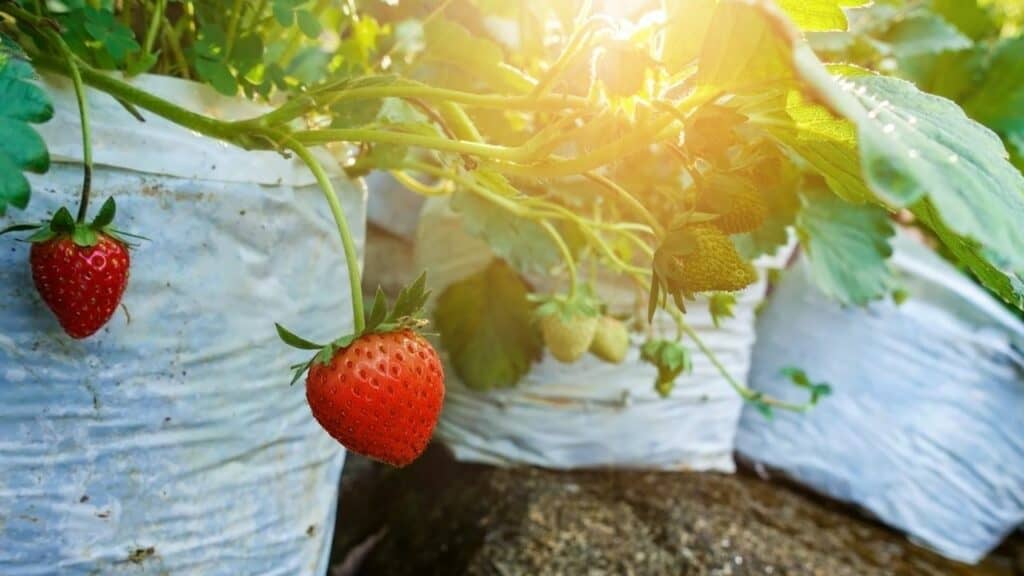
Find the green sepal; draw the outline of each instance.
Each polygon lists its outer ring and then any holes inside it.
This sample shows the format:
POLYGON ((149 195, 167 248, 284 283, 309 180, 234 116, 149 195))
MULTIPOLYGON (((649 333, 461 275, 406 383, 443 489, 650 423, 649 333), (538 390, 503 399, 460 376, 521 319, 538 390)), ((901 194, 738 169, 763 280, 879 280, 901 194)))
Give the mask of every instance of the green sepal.
POLYGON ((660 397, 667 397, 674 387, 676 379, 680 374, 692 372, 692 360, 690 351, 677 341, 667 340, 649 340, 641 346, 641 360, 654 366, 657 370, 657 375, 654 386, 660 397))
POLYGON ((736 295, 726 292, 718 292, 711 295, 709 299, 709 308, 715 328, 719 328, 723 318, 734 318, 734 307, 736 303, 736 295))
POLYGON ((298 336, 277 323, 274 324, 278 335, 283 342, 295 348, 305 350, 316 350, 317 352, 309 361, 291 366, 293 371, 292 385, 315 363, 323 365, 329 364, 337 352, 346 348, 362 335, 370 333, 385 333, 405 329, 417 330, 426 325, 427 321, 419 317, 429 295, 425 289, 426 283, 425 272, 409 286, 402 289, 396 299, 393 307, 389 314, 386 298, 382 289, 378 289, 363 332, 344 335, 325 345, 316 343, 298 336))
POLYGON ((15 224, 4 228, 0 231, 0 235, 15 232, 27 231, 32 230, 38 230, 44 226, 40 224, 15 224))
POLYGON ((98 232, 87 225, 80 224, 75 226, 72 235, 72 240, 77 246, 84 247, 88 247, 95 246, 99 240, 98 232))
POLYGON ((59 234, 64 233, 69 234, 73 234, 75 229, 75 220, 70 211, 65 207, 61 207, 54 215, 50 222, 50 229, 59 234))
POLYGON ((113 197, 109 197, 104 203, 96 216, 93 220, 91 225, 93 229, 100 230, 106 228, 113 222, 116 212, 116 205, 113 197))
POLYGON ((25 241, 31 243, 44 243, 58 236, 58 233, 55 232, 50 228, 46 226, 40 226, 35 233, 26 238, 25 241))
POLYGON ((425 290, 426 282, 426 272, 424 271, 411 285, 401 290, 394 303, 392 310, 387 316, 385 322, 391 324, 401 324, 404 319, 417 317, 428 299, 430 292, 425 290))
POLYGON ((386 297, 381 287, 378 286, 372 307, 369 315, 367 319, 365 328, 367 332, 371 332, 377 328, 386 318, 388 314, 386 297))
POLYGON ((662 281, 656 270, 652 269, 652 275, 650 291, 648 303, 648 323, 653 322, 654 317, 658 307, 658 299, 662 281))
POLYGON ((531 302, 538 304, 534 313, 539 318, 556 315, 560 316, 563 320, 568 321, 578 317, 593 317, 601 315, 602 304, 593 294, 592 288, 586 284, 581 284, 575 296, 571 297, 561 294, 552 295, 542 294, 528 294, 527 299, 531 302))
POLYGON ((325 347, 323 344, 317 344, 296 335, 278 323, 275 323, 275 327, 278 335, 283 342, 295 348, 307 350, 319 350, 325 347))

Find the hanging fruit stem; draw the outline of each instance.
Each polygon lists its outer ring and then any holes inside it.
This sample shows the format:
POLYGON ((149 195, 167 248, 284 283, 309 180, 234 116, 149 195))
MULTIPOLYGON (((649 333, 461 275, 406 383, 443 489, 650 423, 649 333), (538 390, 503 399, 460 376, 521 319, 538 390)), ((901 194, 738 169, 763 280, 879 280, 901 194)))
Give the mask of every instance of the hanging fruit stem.
POLYGON ((84 223, 87 216, 91 190, 92 172, 92 160, 91 137, 88 109, 84 84, 74 55, 64 41, 56 32, 50 31, 49 36, 59 48, 67 64, 74 87, 79 112, 82 138, 83 160, 83 179, 80 202, 76 219, 78 223, 84 223))
POLYGON ((352 311, 352 317, 355 333, 359 336, 365 329, 365 321, 358 255, 345 214, 329 177, 319 162, 305 146, 290 137, 283 137, 283 143, 299 157, 308 167, 314 175, 329 206, 337 226, 339 236, 343 245, 350 284, 352 311))

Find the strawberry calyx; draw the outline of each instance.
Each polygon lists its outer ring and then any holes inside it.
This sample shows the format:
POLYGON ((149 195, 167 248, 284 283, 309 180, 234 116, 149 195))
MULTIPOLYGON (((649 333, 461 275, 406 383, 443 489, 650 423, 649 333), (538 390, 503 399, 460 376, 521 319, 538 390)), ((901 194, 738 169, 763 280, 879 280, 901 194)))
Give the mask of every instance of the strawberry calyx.
POLYGON ((537 318, 542 318, 548 316, 558 316, 566 322, 579 317, 596 317, 601 315, 601 303, 594 295, 589 285, 583 284, 574 295, 557 294, 553 295, 547 295, 529 294, 526 299, 537 304, 534 312, 537 318))
POLYGON ((90 222, 76 222, 67 207, 62 207, 48 220, 33 224, 15 224, 0 230, 0 235, 15 232, 34 232, 24 241, 32 243, 44 243, 59 237, 70 237, 75 245, 83 248, 94 247, 103 235, 110 237, 129 247, 134 246, 126 237, 143 239, 147 238, 116 229, 112 225, 116 212, 116 203, 112 197, 107 199, 94 219, 90 222))
POLYGON ((337 352, 346 348, 359 338, 367 334, 395 332, 405 330, 418 332, 429 323, 422 317, 423 309, 430 292, 426 290, 426 276, 425 271, 411 284, 401 290, 390 308, 382 289, 378 288, 363 331, 344 335, 326 344, 320 344, 296 335, 277 322, 275 325, 278 335, 283 342, 296 349, 318 351, 309 361, 290 366, 293 371, 292 385, 315 363, 327 365, 337 352))

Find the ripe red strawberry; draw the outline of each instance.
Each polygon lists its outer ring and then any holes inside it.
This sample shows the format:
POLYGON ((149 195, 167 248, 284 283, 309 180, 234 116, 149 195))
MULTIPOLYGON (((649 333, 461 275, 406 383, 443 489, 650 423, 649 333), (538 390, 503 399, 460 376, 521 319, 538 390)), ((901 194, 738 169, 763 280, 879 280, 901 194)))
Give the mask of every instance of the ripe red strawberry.
POLYGON ((336 351, 328 364, 313 363, 308 370, 306 396, 314 416, 327 432, 350 450, 396 466, 405 466, 417 458, 427 446, 440 413, 444 396, 443 371, 438 354, 427 341, 410 329, 393 332, 364 334, 347 346, 336 351))
POLYGON ((293 383, 308 369, 306 397, 313 415, 328 433, 350 450, 398 467, 411 463, 425 450, 441 412, 444 396, 444 377, 441 362, 435 349, 414 330, 427 323, 419 318, 428 295, 425 289, 425 275, 421 275, 414 283, 399 293, 390 312, 383 293, 379 288, 370 313, 356 333, 343 336, 326 345, 318 344, 297 336, 278 324, 277 331, 283 342, 300 349, 319 351, 309 362, 296 365, 293 383))
POLYGON ((115 200, 108 198, 93 221, 88 223, 83 218, 76 222, 67 208, 60 208, 50 220, 37 224, 18 224, 0 230, 0 234, 19 231, 35 231, 26 240, 31 243, 30 264, 34 283, 42 299, 54 314, 66 333, 73 338, 82 339, 94 334, 109 320, 118 307, 128 281, 130 260, 127 241, 122 239, 122 234, 129 235, 111 227, 116 211, 115 200))
POLYGON ((55 315, 58 321, 68 335, 77 339, 85 338, 95 333, 109 320, 118 307, 128 281, 130 258, 125 244, 101 232, 95 245, 82 247, 76 244, 70 235, 59 235, 43 242, 33 243, 29 254, 33 281, 42 299, 55 315))

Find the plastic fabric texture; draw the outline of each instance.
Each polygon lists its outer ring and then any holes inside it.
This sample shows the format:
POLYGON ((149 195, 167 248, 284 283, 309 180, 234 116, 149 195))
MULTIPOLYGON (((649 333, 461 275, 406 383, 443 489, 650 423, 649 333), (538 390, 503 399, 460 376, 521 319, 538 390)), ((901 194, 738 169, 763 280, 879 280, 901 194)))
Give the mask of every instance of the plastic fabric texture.
MULTIPOLYGON (((118 200, 118 227, 150 238, 132 251, 132 271, 121 311, 94 337, 80 342, 66 337, 33 289, 28 263, 29 245, 8 240, 0 252, 0 551, 0 574, 7 576, 125 574, 231 576, 247 575, 320 576, 326 572, 344 452, 311 418, 301 386, 289 387, 290 367, 302 354, 278 342, 273 324, 276 320, 313 339, 330 339, 348 328, 349 299, 343 254, 327 206, 306 168, 275 153, 245 152, 199 136, 144 112, 146 123, 139 123, 108 96, 90 91, 97 166, 93 176, 94 212, 108 195, 118 200)), ((50 83, 57 110, 55 118, 41 128, 56 161, 48 174, 32 177, 33 198, 27 211, 9 214, 5 221, 42 219, 62 204, 75 209, 81 181, 79 126, 73 96, 68 83, 50 83)), ((249 104, 222 98, 197 85, 167 78, 144 77, 137 82, 180 104, 213 115, 230 116, 240 108, 254 112, 249 104)), ((365 189, 333 172, 360 247, 365 229, 365 189)))
POLYGON ((834 393, 807 414, 778 413, 771 422, 750 409, 744 411, 737 443, 741 456, 837 499, 859 505, 884 522, 907 533, 914 540, 950 558, 971 563, 977 562, 1024 520, 1024 325, 988 294, 933 253, 906 237, 897 237, 893 264, 911 297, 900 306, 883 301, 863 309, 842 307, 824 297, 810 282, 803 263, 787 273, 772 295, 759 323, 750 384, 755 388, 782 397, 800 393, 778 373, 785 365, 803 368, 812 380, 829 382, 834 393))

